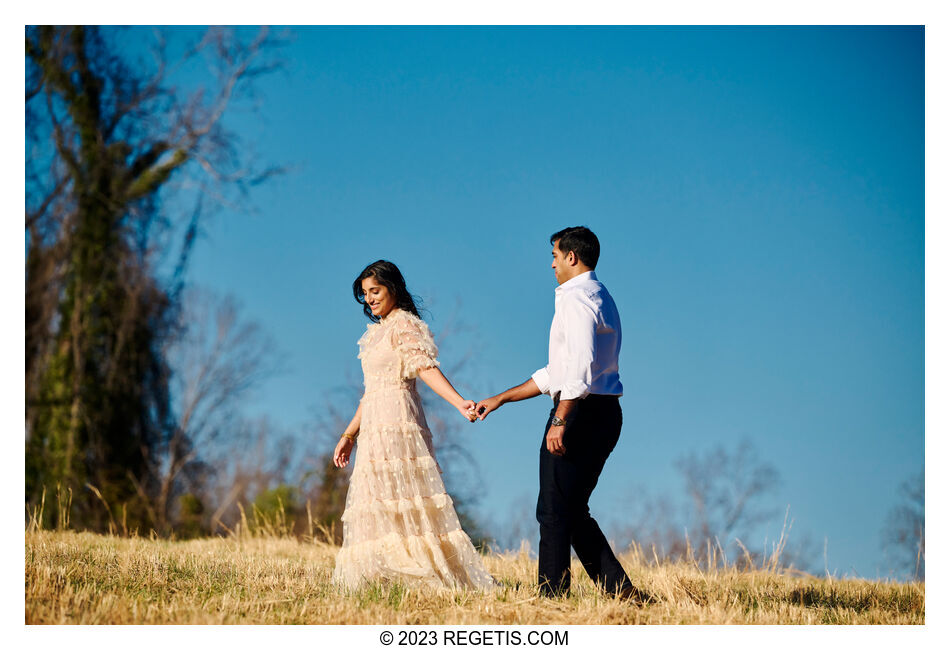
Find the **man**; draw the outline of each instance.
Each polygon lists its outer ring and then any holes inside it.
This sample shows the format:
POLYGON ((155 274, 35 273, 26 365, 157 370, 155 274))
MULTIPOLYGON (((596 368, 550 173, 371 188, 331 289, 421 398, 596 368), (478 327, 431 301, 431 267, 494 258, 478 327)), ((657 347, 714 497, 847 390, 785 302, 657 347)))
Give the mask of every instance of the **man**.
POLYGON ((570 549, 574 550, 590 577, 610 593, 646 601, 645 595, 634 587, 613 553, 596 521, 590 516, 588 502, 606 460, 616 444, 621 430, 622 416, 618 398, 623 394, 617 366, 621 340, 620 318, 613 299, 594 273, 600 250, 598 238, 587 227, 571 227, 551 235, 554 272, 559 285, 555 290, 555 311, 550 331, 548 363, 522 384, 478 403, 475 409, 481 421, 504 403, 527 399, 545 392, 555 402, 549 416, 540 452, 540 486, 537 509, 540 534, 538 579, 541 593, 546 596, 566 595, 570 588, 570 549))

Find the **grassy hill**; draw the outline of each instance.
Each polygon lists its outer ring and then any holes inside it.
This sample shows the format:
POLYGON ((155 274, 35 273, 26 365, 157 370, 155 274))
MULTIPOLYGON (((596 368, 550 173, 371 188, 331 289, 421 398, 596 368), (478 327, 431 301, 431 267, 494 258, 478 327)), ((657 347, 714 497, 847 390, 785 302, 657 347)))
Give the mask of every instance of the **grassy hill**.
POLYGON ((208 624, 249 623, 272 624, 874 624, 924 624, 924 585, 821 578, 770 571, 740 571, 729 567, 703 572, 695 563, 655 564, 632 549, 619 557, 634 582, 659 598, 655 604, 640 606, 608 597, 597 591, 575 559, 573 592, 569 598, 550 600, 535 595, 536 563, 525 553, 486 555, 487 568, 504 586, 494 594, 440 592, 397 585, 374 585, 352 594, 342 594, 329 583, 337 547, 276 536, 240 536, 181 541, 35 530, 25 533, 25 621, 29 624, 88 623, 107 624, 208 624))

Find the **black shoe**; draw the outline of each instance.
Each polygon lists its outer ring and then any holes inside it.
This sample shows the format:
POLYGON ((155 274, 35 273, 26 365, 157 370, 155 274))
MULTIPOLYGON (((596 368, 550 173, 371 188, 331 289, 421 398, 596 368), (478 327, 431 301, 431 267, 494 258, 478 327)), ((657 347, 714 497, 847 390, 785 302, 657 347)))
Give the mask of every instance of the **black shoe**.
POLYGON ((642 605, 653 604, 658 602, 657 598, 648 592, 644 591, 633 585, 630 584, 620 590, 617 597, 621 600, 628 601, 638 605, 642 605))

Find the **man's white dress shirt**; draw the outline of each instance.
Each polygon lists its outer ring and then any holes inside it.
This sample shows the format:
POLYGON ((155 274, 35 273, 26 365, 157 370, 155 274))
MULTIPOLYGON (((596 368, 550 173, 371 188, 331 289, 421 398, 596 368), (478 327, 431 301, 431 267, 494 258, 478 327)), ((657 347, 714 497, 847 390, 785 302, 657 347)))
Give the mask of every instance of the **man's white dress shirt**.
POLYGON ((594 272, 588 271, 569 280, 555 288, 555 311, 550 331, 548 364, 531 375, 540 390, 554 398, 560 393, 560 400, 580 399, 592 394, 621 396, 623 391, 619 376, 618 358, 621 344, 621 322, 615 303, 605 287, 598 281, 594 272))

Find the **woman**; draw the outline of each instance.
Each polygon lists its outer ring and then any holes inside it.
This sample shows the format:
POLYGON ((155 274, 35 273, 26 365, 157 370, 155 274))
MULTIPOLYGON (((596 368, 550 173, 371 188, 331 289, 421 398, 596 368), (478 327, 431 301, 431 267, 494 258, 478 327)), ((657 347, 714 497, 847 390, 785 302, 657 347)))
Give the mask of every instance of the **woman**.
POLYGON ((440 476, 441 470, 434 457, 431 438, 416 387, 417 376, 470 421, 475 421, 474 402, 461 397, 438 368, 437 349, 426 324, 422 321, 399 269, 393 264, 382 259, 366 267, 352 285, 355 299, 363 305, 364 312, 372 322, 358 342, 365 390, 355 414, 334 451, 334 464, 341 469, 347 465, 358 434, 359 447, 345 503, 343 545, 337 556, 333 581, 351 589, 366 581, 395 579, 439 587, 489 589, 494 583, 461 525, 440 476))

